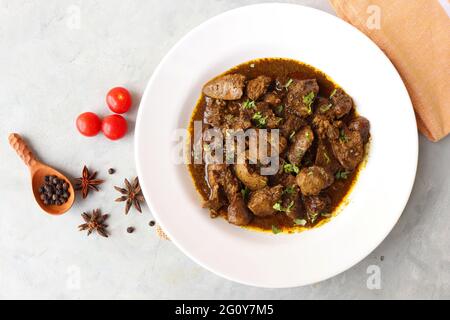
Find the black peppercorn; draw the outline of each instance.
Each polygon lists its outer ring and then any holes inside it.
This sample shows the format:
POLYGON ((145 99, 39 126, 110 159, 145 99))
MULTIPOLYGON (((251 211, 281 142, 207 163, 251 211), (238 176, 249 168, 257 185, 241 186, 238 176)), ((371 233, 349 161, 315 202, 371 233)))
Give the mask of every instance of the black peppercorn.
POLYGON ((154 222, 153 220, 149 222, 149 224, 152 228, 155 224, 155 220, 154 222))
POLYGON ((108 173, 112 175, 113 174, 115 173, 115 169, 111 168, 109 168, 108 171, 108 173))
POLYGON ((67 182, 54 176, 44 176, 44 182, 39 188, 40 198, 44 205, 61 205, 67 202, 70 194, 68 191, 69 185, 67 182))
POLYGON ((128 227, 127 230, 128 233, 133 233, 135 230, 135 228, 133 227, 128 227))

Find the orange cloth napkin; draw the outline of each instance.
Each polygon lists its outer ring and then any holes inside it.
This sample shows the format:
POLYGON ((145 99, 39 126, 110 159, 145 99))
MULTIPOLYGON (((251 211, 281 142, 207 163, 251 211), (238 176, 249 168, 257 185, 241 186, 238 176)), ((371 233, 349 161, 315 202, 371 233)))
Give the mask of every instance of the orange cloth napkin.
POLYGON ((329 0, 336 11, 338 16, 350 23, 371 38, 388 56, 399 72, 406 86, 413 103, 420 132, 433 141, 437 141, 447 135, 450 131, 450 8, 450 0, 329 0))

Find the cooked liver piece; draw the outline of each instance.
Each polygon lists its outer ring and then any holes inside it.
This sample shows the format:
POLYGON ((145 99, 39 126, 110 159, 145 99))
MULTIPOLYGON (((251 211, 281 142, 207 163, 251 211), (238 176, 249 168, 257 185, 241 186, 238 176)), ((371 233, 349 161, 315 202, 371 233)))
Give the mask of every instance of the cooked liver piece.
POLYGON ((283 186, 279 185, 271 188, 267 187, 256 191, 251 194, 248 204, 249 209, 253 212, 254 215, 259 216, 269 216, 274 214, 278 212, 272 207, 279 201, 280 201, 283 190, 283 186))
POLYGON ((319 87, 315 79, 301 80, 293 79, 291 83, 288 87, 288 92, 286 98, 286 105, 294 109, 295 113, 301 117, 305 117, 309 116, 312 112, 312 104, 319 90, 319 87))
POLYGON ((252 100, 258 100, 261 96, 265 94, 271 82, 271 78, 267 76, 262 75, 253 79, 248 82, 246 90, 247 90, 247 96, 252 100))
POLYGON ((317 166, 313 166, 311 167, 302 169, 297 176, 297 182, 303 195, 307 196, 310 195, 316 195, 320 193, 324 189, 330 186, 334 181, 334 175, 328 172, 324 168, 317 166))
POLYGON ((217 99, 228 100, 237 100, 241 98, 243 94, 243 90, 245 83, 245 76, 238 74, 227 74, 212 80, 204 85, 203 89, 203 93, 207 96, 217 99))
POLYGON ((322 213, 329 213, 330 205, 331 201, 328 195, 313 195, 313 196, 309 196, 305 197, 304 202, 307 213, 310 218, 322 213))
POLYGON ((341 167, 340 163, 335 157, 328 139, 320 139, 318 143, 317 151, 315 161, 315 165, 322 167, 326 170, 332 174, 335 174, 341 167))
POLYGON ((309 126, 305 126, 296 133, 291 139, 291 144, 287 153, 287 157, 290 163, 299 166, 303 157, 308 149, 310 148, 313 142, 314 138, 314 134, 309 126))
POLYGON ((222 204, 219 208, 223 206, 220 196, 222 189, 225 194, 229 204, 227 211, 227 218, 230 223, 238 225, 246 225, 251 221, 252 217, 251 213, 248 211, 241 193, 241 187, 239 181, 229 167, 225 164, 209 164, 207 168, 208 182, 212 191, 209 200, 203 205, 213 210, 217 210, 216 205, 222 204))
POLYGON ((352 108, 353 104, 352 98, 348 95, 341 89, 337 88, 333 95, 329 98, 332 104, 332 109, 335 117, 338 119, 349 113, 352 108))
POLYGON ((352 119, 349 123, 348 127, 350 130, 359 132, 365 144, 368 141, 370 133, 370 124, 368 120, 364 117, 360 116, 355 117, 357 118, 352 119))
POLYGON ((229 223, 236 225, 247 225, 252 220, 253 216, 249 211, 246 205, 244 200, 241 195, 238 195, 231 200, 227 210, 227 219, 229 223))
POLYGON ((362 161, 364 156, 364 152, 363 141, 359 132, 357 131, 352 131, 345 127, 340 130, 339 138, 330 140, 333 152, 335 156, 344 168, 351 171, 355 169, 362 161))

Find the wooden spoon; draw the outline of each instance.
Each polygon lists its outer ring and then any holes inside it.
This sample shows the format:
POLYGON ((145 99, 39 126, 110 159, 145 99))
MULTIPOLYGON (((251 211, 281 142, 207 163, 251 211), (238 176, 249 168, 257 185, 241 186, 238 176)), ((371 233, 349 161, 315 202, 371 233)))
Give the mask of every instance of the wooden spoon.
POLYGON ((9 142, 12 147, 29 168, 31 176, 31 180, 34 197, 39 206, 46 212, 53 215, 59 215, 68 211, 73 205, 75 198, 75 192, 72 184, 68 178, 53 168, 46 165, 38 161, 25 142, 19 134, 15 133, 11 133, 8 138, 9 142), (44 182, 44 177, 48 175, 54 175, 63 180, 69 184, 68 190, 70 194, 68 200, 61 205, 44 205, 44 204, 40 197, 39 189, 44 182))

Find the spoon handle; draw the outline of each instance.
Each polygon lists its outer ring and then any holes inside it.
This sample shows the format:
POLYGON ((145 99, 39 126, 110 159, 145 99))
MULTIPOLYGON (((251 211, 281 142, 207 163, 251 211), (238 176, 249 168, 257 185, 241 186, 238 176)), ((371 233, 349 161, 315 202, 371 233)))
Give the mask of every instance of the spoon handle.
POLYGON ((15 133, 11 133, 8 139, 10 144, 15 151, 28 167, 32 167, 37 161, 36 158, 25 142, 19 134, 15 133))

